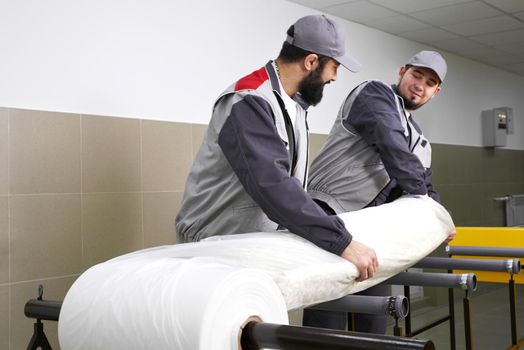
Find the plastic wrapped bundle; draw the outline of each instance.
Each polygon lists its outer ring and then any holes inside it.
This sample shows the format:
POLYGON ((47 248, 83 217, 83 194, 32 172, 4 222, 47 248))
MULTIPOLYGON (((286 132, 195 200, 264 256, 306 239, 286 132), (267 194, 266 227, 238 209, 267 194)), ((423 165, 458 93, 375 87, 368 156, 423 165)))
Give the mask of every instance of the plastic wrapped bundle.
POLYGON ((199 242, 152 248, 128 254, 98 265, 88 270, 76 281, 64 300, 59 323, 59 338, 62 349, 204 349, 231 350, 238 349, 237 338, 241 325, 253 316, 267 322, 287 324, 286 311, 334 299, 366 289, 406 269, 435 249, 453 228, 452 220, 445 209, 427 196, 409 196, 385 205, 340 215, 355 239, 375 249, 379 260, 379 267, 374 277, 363 282, 354 282, 358 274, 356 267, 340 257, 322 250, 304 239, 288 232, 263 232, 215 237, 199 242), (247 290, 246 295, 257 295, 243 298, 241 289, 247 290), (248 302, 252 298, 261 302, 248 302))

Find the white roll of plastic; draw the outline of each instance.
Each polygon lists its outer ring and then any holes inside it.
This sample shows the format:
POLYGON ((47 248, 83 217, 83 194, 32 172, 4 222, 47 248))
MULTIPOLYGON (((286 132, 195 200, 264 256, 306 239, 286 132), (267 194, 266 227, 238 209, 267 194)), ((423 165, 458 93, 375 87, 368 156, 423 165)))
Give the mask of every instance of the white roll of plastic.
POLYGON ((59 322, 59 341, 62 349, 106 349, 110 350, 125 349, 165 349, 226 350, 239 349, 241 329, 250 319, 280 324, 288 324, 287 311, 280 290, 269 276, 260 270, 234 267, 220 263, 207 258, 179 259, 167 258, 153 259, 143 256, 132 259, 114 260, 95 266, 84 273, 69 290, 62 307, 59 322))
POLYGON ((287 324, 286 311, 334 299, 363 290, 410 267, 437 247, 454 227, 450 216, 442 206, 426 196, 407 196, 389 204, 340 215, 353 238, 375 249, 380 265, 373 278, 357 284, 358 271, 355 266, 340 257, 319 248, 310 242, 293 234, 284 232, 263 232, 214 237, 200 242, 152 248, 124 255, 93 267, 80 276, 65 297, 59 320, 59 339, 62 350, 83 349, 199 349, 238 350, 237 338, 241 325, 251 316, 257 316, 266 322, 287 324))

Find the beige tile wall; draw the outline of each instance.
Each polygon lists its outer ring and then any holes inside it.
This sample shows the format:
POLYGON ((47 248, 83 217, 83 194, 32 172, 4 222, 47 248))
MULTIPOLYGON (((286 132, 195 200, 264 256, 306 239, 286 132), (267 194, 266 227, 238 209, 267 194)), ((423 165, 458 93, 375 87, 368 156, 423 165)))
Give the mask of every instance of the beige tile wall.
POLYGON ((10 313, 10 295, 9 297, 10 288, 7 284, 2 286, 0 283, 0 349, 10 349, 10 313))
POLYGON ((49 195, 37 195, 11 196, 9 201, 10 213, 10 240, 11 282, 16 282, 76 274, 81 273, 81 250, 82 252, 80 225, 80 194, 51 194, 49 195))
POLYGON ((0 286, 9 282, 9 238, 8 205, 8 196, 0 196, 0 286))
POLYGON ((9 310, 10 306, 9 285, 9 254, 8 209, 8 199, 7 195, 8 191, 8 110, 5 108, 0 108, 0 349, 10 349, 9 339, 10 325, 10 314, 9 310))
POLYGON ((8 110, 5 108, 0 108, 0 195, 6 195, 8 192, 8 110))
POLYGON ((193 157, 192 152, 188 151, 191 145, 192 126, 188 124, 170 123, 154 121, 142 121, 142 157, 143 191, 182 191, 184 190, 187 173, 192 163, 193 157))
POLYGON ((82 202, 82 231, 84 260, 83 267, 85 268, 131 251, 137 250, 143 247, 142 216, 141 208, 142 206, 140 193, 97 193, 93 194, 84 194, 82 202))
MULTIPOLYGON (((26 301, 37 296, 38 284, 44 284, 44 298, 50 300, 63 300, 68 289, 77 277, 90 266, 118 255, 142 248, 175 243, 174 219, 180 207, 186 178, 194 156, 207 127, 203 125, 98 116, 0 108, 0 349, 12 350, 26 348, 33 330, 33 321, 24 316, 23 308, 26 301)), ((44 321, 44 328, 53 348, 58 350, 57 322, 44 321)))
POLYGON ((82 116, 82 159, 82 192, 86 193, 109 192, 137 192, 141 191, 140 156, 141 151, 140 134, 140 120, 134 119, 87 116, 82 116))
POLYGON ((70 193, 80 193, 80 116, 68 114, 9 109, 9 168, 10 194, 70 193))
POLYGON ((182 202, 183 192, 150 192, 143 195, 143 216, 144 238, 144 247, 151 247, 166 244, 171 244, 175 243, 175 236, 173 235, 175 222, 175 217, 174 213, 178 213, 180 209, 180 203, 182 202))

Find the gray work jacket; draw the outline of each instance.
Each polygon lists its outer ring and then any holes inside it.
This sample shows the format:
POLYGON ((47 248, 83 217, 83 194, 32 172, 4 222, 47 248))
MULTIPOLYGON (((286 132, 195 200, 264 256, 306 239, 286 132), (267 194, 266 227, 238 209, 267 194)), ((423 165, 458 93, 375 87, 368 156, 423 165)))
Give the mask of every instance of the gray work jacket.
POLYGON ((298 105, 296 122, 303 125, 293 128, 281 98, 278 78, 270 61, 266 66, 241 79, 227 89, 216 101, 208 129, 188 177, 181 209, 176 219, 177 238, 179 242, 197 241, 210 236, 274 230, 278 228, 285 228, 336 254, 340 254, 350 242, 351 237, 338 217, 326 215, 316 204, 306 192, 308 134, 306 118, 306 104, 295 96, 298 105), (295 138, 294 129, 302 134, 295 138))
POLYGON ((352 211, 373 205, 378 205, 393 199, 392 194, 396 197, 404 193, 415 194, 427 194, 438 201, 438 195, 433 189, 431 181, 431 146, 412 116, 405 110, 402 98, 395 93, 395 88, 379 81, 372 80, 364 82, 355 88, 345 100, 323 147, 311 166, 308 190, 312 197, 326 203, 337 213, 352 211))

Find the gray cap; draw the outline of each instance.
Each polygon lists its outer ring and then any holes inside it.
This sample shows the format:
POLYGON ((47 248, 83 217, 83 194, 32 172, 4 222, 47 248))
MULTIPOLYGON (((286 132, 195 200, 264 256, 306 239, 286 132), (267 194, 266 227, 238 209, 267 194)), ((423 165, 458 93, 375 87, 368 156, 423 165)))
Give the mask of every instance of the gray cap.
POLYGON ((346 54, 345 49, 345 34, 343 28, 339 24, 323 15, 311 15, 300 18, 294 25, 294 37, 288 35, 286 42, 301 49, 333 58, 352 72, 358 72, 362 66, 358 61, 346 54))
POLYGON ((440 80, 441 84, 443 82, 446 75, 447 70, 447 66, 446 62, 442 56, 438 52, 432 51, 420 51, 411 58, 406 64, 409 65, 428 68, 434 71, 440 80))

